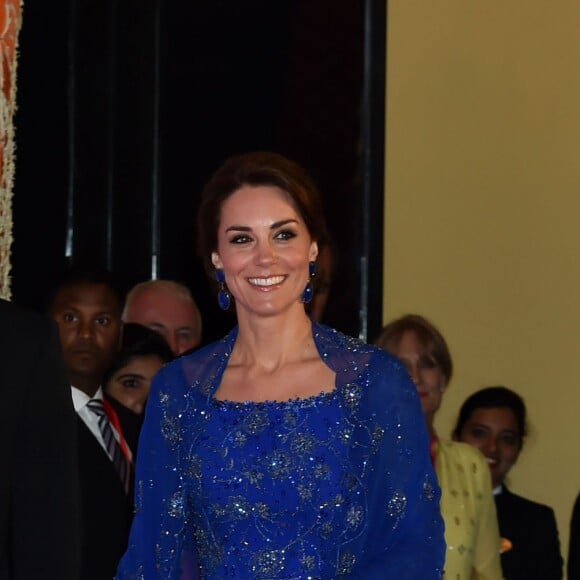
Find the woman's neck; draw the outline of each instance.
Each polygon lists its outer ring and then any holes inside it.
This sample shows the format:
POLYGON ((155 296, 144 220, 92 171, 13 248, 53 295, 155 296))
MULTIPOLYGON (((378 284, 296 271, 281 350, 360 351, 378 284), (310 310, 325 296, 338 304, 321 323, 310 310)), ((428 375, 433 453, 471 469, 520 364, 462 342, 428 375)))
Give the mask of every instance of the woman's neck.
POLYGON ((295 314, 291 319, 252 317, 251 321, 241 320, 235 342, 225 370, 215 394, 215 399, 238 401, 283 401, 306 398, 334 390, 336 383, 336 373, 328 367, 321 357, 314 340, 311 321, 303 312, 295 314))
POLYGON ((238 333, 230 359, 230 365, 259 366, 271 372, 287 363, 294 362, 313 356, 317 352, 312 335, 312 322, 303 311, 291 316, 256 317, 242 317, 238 320, 239 328, 238 333))

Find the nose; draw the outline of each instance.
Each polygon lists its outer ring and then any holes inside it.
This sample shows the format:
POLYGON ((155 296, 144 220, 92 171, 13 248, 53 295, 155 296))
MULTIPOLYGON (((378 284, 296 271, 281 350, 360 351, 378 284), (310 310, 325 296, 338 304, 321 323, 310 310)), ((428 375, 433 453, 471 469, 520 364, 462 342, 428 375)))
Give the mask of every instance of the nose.
POLYGON ((497 447, 495 438, 492 436, 488 436, 490 437, 487 437, 484 443, 483 448, 485 454, 493 456, 496 452, 497 447))
POLYGON ((413 365, 407 370, 409 370, 409 374, 413 383, 417 386, 421 385, 422 379, 421 372, 419 368, 417 366, 413 365))
POLYGON ((272 245, 269 241, 264 241, 257 244, 256 255, 256 262, 261 265, 267 265, 275 262, 276 257, 274 249, 272 245))
POLYGON ((177 339, 172 333, 168 333, 165 337, 166 340, 171 350, 176 357, 180 354, 181 354, 179 341, 177 339))
POLYGON ((83 339, 88 340, 92 338, 94 334, 94 330, 92 325, 90 321, 82 321, 79 323, 78 332, 79 336, 83 339))

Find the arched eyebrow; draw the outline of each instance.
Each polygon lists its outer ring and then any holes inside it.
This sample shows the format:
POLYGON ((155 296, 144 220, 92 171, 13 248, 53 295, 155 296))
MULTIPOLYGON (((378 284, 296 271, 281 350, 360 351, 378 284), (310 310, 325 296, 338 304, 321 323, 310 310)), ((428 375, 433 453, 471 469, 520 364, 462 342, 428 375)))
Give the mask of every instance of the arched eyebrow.
POLYGON ((518 435, 518 431, 513 429, 502 429, 501 431, 500 429, 500 434, 508 434, 513 435, 517 437, 518 435))
POLYGON ((471 423, 470 425, 473 427, 481 428, 485 430, 490 431, 490 429, 486 424, 482 423, 471 423))
MULTIPOLYGON (((282 220, 273 223, 270 227, 271 230, 281 227, 290 223, 298 224, 298 220, 292 218, 289 219, 282 220)), ((233 231, 242 232, 249 232, 253 229, 247 226, 237 225, 233 225, 224 230, 227 232, 233 231)))
POLYGON ((116 379, 120 381, 124 379, 131 378, 145 380, 145 376, 141 374, 137 373, 126 373, 122 375, 121 375, 116 379))
POLYGON ((298 224, 298 220, 292 218, 290 219, 282 220, 271 225, 270 229, 276 229, 283 226, 291 223, 296 224, 298 224))

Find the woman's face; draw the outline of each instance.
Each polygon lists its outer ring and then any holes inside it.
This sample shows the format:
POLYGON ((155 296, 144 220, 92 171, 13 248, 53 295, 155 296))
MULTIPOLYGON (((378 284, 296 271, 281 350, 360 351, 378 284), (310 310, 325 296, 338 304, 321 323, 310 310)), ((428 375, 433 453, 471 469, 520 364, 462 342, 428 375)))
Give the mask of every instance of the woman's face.
POLYGON ((126 365, 115 372, 109 380, 106 386, 106 390, 109 395, 134 412, 140 415, 143 411, 149 391, 151 381, 156 373, 163 365, 163 361, 156 355, 134 356, 126 365))
POLYGON ((490 468, 494 487, 502 484, 507 474, 517 459, 521 449, 519 432, 516 417, 510 408, 500 407, 498 408, 479 408, 474 411, 464 425, 459 435, 460 440, 477 448, 483 453, 490 468))
POLYGON ((223 269, 228 289, 235 299, 238 318, 250 315, 270 316, 295 308, 303 309, 301 298, 308 279, 308 262, 316 259, 318 250, 301 216, 292 204, 288 195, 277 187, 269 186, 245 186, 234 192, 222 205, 217 251, 212 253, 212 262, 215 267, 223 269))
POLYGON ((418 392, 422 409, 428 424, 432 426, 435 413, 440 407, 443 392, 446 385, 446 380, 439 366, 429 353, 420 344, 414 331, 409 330, 404 332, 397 347, 391 351, 396 356, 403 362, 418 392))

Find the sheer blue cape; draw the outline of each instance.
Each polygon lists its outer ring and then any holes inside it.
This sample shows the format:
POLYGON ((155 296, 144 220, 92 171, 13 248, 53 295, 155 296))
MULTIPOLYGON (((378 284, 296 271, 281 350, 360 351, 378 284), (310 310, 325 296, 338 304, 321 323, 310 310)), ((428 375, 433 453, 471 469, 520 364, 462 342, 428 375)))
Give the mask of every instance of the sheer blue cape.
MULTIPOLYGON (((442 521, 439 510, 440 490, 429 458, 427 433, 416 390, 401 363, 380 349, 313 322, 313 337, 322 359, 336 374, 336 384, 343 408, 352 429, 348 454, 351 466, 363 491, 357 499, 362 508, 355 533, 349 535, 348 540, 333 547, 337 578, 428 580, 441 577, 445 552, 442 521)), ((165 366, 153 381, 140 440, 136 479, 136 511, 127 551, 119 566, 117 579, 166 579, 205 578, 204 569, 199 567, 190 497, 191 483, 199 466, 192 463, 191 457, 215 403, 213 397, 229 359, 237 334, 235 329, 223 339, 165 366)), ((248 569, 245 578, 257 577, 248 569)), ((289 578, 282 573, 275 578, 289 578)), ((310 577, 306 570, 301 578, 310 577)))

